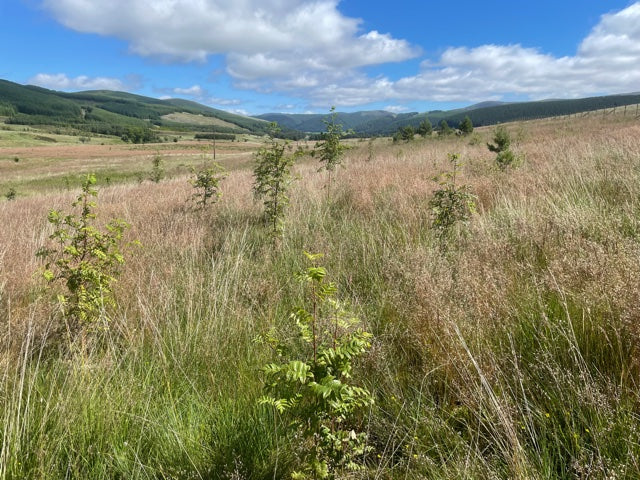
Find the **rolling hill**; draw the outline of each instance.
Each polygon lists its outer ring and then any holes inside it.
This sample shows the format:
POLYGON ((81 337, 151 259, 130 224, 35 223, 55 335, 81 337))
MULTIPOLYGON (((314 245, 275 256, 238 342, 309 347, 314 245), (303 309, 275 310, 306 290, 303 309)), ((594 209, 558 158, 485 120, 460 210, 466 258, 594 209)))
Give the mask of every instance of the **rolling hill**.
MULTIPOLYGON (((384 111, 378 111, 347 113, 337 113, 337 122, 361 136, 388 135, 407 125, 412 125, 415 129, 426 116, 434 126, 445 119, 450 126, 455 127, 463 120, 465 116, 469 116, 476 127, 512 121, 527 120, 573 114, 604 109, 610 109, 627 105, 636 105, 640 103, 640 93, 627 94, 564 100, 549 100, 530 102, 504 103, 500 102, 484 102, 460 109, 445 111, 439 110, 423 113, 415 112, 396 114, 384 111)), ((328 119, 329 114, 292 114, 268 113, 256 117, 264 120, 276 121, 284 127, 310 133, 316 133, 324 130, 324 120, 328 119)))
MULTIPOLYGON (((267 133, 270 122, 277 122, 282 130, 282 137, 295 138, 324 131, 329 114, 303 114, 269 113, 253 117, 238 115, 182 99, 159 99, 123 92, 101 90, 72 93, 62 92, 0 80, 0 117, 5 117, 5 123, 66 126, 82 131, 136 138, 145 141, 153 137, 153 133, 162 129, 197 132, 233 134, 252 133, 261 135, 267 133)), ((578 99, 507 103, 499 102, 483 102, 456 110, 442 111, 395 113, 379 110, 337 114, 337 122, 342 124, 345 130, 352 130, 355 136, 391 135, 404 126, 411 125, 415 128, 427 117, 435 128, 443 119, 454 128, 468 115, 475 126, 491 125, 503 122, 551 117, 640 104, 640 92, 578 99)))
POLYGON ((50 125, 67 126, 89 132, 120 135, 133 128, 144 129, 151 129, 155 127, 164 127, 181 130, 202 131, 215 131, 219 133, 265 133, 268 127, 268 122, 258 119, 234 114, 185 100, 175 99, 162 100, 123 92, 104 91, 86 91, 75 93, 60 92, 33 86, 25 86, 0 79, 0 116, 6 117, 6 123, 33 125, 50 125), (210 122, 202 122, 203 118, 210 119, 210 122))

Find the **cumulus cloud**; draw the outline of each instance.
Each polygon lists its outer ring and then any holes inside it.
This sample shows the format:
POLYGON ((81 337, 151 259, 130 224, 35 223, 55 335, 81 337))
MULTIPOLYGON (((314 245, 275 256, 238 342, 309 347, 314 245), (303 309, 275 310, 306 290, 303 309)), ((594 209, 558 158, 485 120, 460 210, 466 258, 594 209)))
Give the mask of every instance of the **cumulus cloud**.
MULTIPOLYGON (((204 61, 211 55, 222 54, 226 61, 226 71, 234 78, 236 87, 268 92, 276 90, 303 91, 319 88, 329 82, 339 84, 361 67, 391 62, 400 62, 419 55, 419 50, 405 41, 377 31, 361 32, 361 20, 345 16, 337 8, 338 0, 237 0, 232 2, 217 0, 112 0, 108 2, 97 2, 89 0, 43 0, 43 5, 62 24, 77 31, 117 37, 128 42, 132 52, 144 56, 151 56, 173 61, 204 61)), ((201 98, 205 96, 182 89, 173 93, 201 98)))
POLYGON ((243 104, 242 100, 237 99, 233 99, 213 97, 209 97, 206 102, 213 105, 228 106, 235 106, 243 104))
POLYGON ((72 78, 62 73, 54 74, 40 73, 28 80, 29 84, 40 86, 46 88, 57 90, 115 90, 120 91, 128 89, 126 85, 120 80, 116 78, 79 76, 72 78))
POLYGON ((247 110, 241 109, 230 109, 229 112, 232 113, 239 115, 245 116, 249 116, 250 114, 247 110))
POLYGON ((206 93, 204 89, 199 85, 195 85, 187 88, 174 88, 173 93, 180 95, 190 96, 195 98, 199 98, 203 97, 206 93))
POLYGON ((345 82, 324 86, 310 93, 319 105, 331 98, 353 98, 363 103, 384 99, 441 101, 474 101, 513 98, 531 99, 580 97, 590 95, 638 91, 640 84, 640 1, 620 11, 604 15, 590 33, 581 43, 575 55, 560 57, 518 44, 510 45, 482 45, 474 48, 456 47, 447 48, 437 62, 424 61, 418 74, 396 80, 363 78, 354 75, 345 82))
POLYGON ((384 107, 383 110, 393 113, 403 113, 408 111, 410 110, 406 107, 401 105, 391 105, 384 107))
POLYGON ((424 60, 417 74, 397 79, 365 75, 363 67, 407 60, 419 55, 420 49, 387 33, 361 30, 361 20, 344 16, 338 9, 338 0, 236 0, 232 2, 216 0, 113 0, 106 2, 87 0, 43 0, 45 6, 59 22, 74 30, 118 37, 128 42, 133 53, 180 61, 205 61, 210 55, 222 55, 226 62, 226 72, 232 76, 236 87, 267 93, 278 92, 305 99, 312 107, 355 106, 380 101, 403 103, 407 101, 473 101, 507 99, 537 99, 553 97, 573 97, 638 90, 640 83, 640 2, 636 2, 625 9, 604 15, 572 56, 558 57, 534 47, 519 44, 448 47, 437 60, 424 60))
POLYGON ((377 64, 392 61, 401 61, 414 56, 418 52, 406 42, 375 31, 360 33, 360 20, 344 16, 337 8, 337 0, 237 0, 232 2, 219 0, 111 0, 107 2, 97 2, 89 0, 43 0, 43 4, 61 24, 77 31, 118 37, 128 42, 132 51, 140 55, 162 57, 172 60, 203 61, 212 54, 235 54, 235 70, 239 76, 256 76, 255 69, 244 72, 242 59, 261 59, 267 75, 275 69, 282 72, 283 62, 291 61, 292 51, 315 58, 319 65, 350 66, 377 64))

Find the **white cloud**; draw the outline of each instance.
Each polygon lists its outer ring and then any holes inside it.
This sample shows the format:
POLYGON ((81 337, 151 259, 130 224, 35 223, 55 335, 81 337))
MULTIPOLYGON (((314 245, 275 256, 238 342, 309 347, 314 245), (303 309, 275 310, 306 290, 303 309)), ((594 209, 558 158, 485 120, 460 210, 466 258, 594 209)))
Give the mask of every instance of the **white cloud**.
POLYGON ((445 101, 469 101, 496 100, 511 97, 526 99, 565 98, 612 93, 638 91, 640 84, 640 1, 616 13, 606 14, 582 42, 574 56, 557 57, 523 45, 484 45, 473 48, 463 47, 447 48, 437 62, 423 61, 419 74, 396 80, 364 78, 356 75, 339 84, 325 86, 310 92, 316 103, 325 103, 333 98, 343 98, 349 104, 349 100, 366 103, 383 99, 445 101))
POLYGON ((401 105, 391 105, 384 107, 383 110, 393 113, 403 113, 408 111, 410 110, 406 107, 401 105))
MULTIPOLYGON (((279 92, 306 99, 311 107, 354 106, 380 101, 399 102, 420 100, 431 101, 478 101, 494 99, 572 97, 639 90, 640 81, 640 2, 636 2, 625 9, 604 15, 572 56, 559 57, 522 44, 449 47, 435 60, 425 60, 415 75, 393 80, 383 76, 372 78, 364 73, 362 67, 406 60, 419 55, 419 49, 405 41, 377 31, 361 31, 361 20, 344 16, 338 9, 338 0, 236 0, 232 2, 217 0, 116 0, 100 2, 89 0, 43 0, 45 6, 60 23, 78 31, 118 37, 128 42, 133 53, 181 61, 205 61, 209 55, 224 55, 227 70, 237 87, 266 93, 279 92)), ((194 86, 183 92, 193 89, 192 96, 206 98, 206 92, 197 92, 194 86)))
MULTIPOLYGON (((262 58, 266 74, 276 69, 282 72, 282 61, 290 61, 292 51, 307 58, 316 58, 319 65, 338 67, 377 64, 392 61, 402 61, 415 55, 416 51, 408 43, 374 31, 362 34, 359 30, 360 20, 344 16, 337 9, 337 0, 236 0, 231 2, 218 0, 114 0, 97 2, 89 0, 43 0, 43 4, 61 24, 78 31, 118 37, 128 42, 132 51, 143 56, 155 56, 184 61, 203 61, 211 54, 232 54, 239 58, 262 58)), ((239 76, 254 76, 253 70, 245 72, 238 71, 239 76)), ((237 71, 242 67, 241 62, 235 66, 237 71)))
POLYGON ((199 98, 203 97, 206 93, 199 84, 188 88, 174 88, 173 93, 180 95, 190 96, 195 98, 199 98))
POLYGON ((121 91, 129 89, 121 80, 115 78, 79 76, 72 78, 63 73, 53 74, 40 73, 29 79, 27 83, 55 90, 114 90, 121 91))
POLYGON ((214 97, 210 97, 207 99, 207 103, 209 104, 225 106, 235 106, 239 105, 243 103, 241 100, 235 99, 230 99, 214 97))
MULTIPOLYGON (((234 78, 237 87, 269 92, 274 90, 299 91, 321 88, 329 81, 337 85, 360 67, 407 60, 418 55, 419 50, 405 41, 377 31, 362 32, 360 28, 361 20, 344 16, 337 8, 338 0, 236 0, 232 2, 217 0, 113 0, 107 2, 97 2, 89 0, 43 0, 44 5, 61 24, 78 31, 118 37, 128 42, 133 53, 180 61, 205 61, 209 55, 225 55, 227 72, 234 78)), ((203 98, 194 87, 173 92, 203 98)))
POLYGON ((248 116, 250 115, 248 111, 243 109, 229 109, 231 110, 227 110, 231 113, 238 114, 236 115, 248 116))

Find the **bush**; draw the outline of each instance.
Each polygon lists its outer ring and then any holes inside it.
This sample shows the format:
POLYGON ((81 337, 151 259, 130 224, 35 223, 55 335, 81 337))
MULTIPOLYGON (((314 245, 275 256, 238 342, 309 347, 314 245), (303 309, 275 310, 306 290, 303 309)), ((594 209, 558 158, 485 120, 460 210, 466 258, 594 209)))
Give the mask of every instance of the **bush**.
POLYGON ((434 192, 433 196, 429 202, 432 212, 432 225, 436 232, 439 239, 443 240, 447 238, 456 224, 462 223, 466 223, 470 218, 475 209, 475 197, 469 190, 467 185, 456 186, 456 178, 459 167, 459 154, 449 154, 448 158, 452 165, 452 171, 444 173, 444 180, 439 184, 443 187, 434 192))
POLYGON ((438 135, 441 136, 448 136, 453 134, 453 129, 448 125, 447 121, 443 119, 439 124, 438 135))
POLYGON ((458 128, 463 135, 468 135, 472 133, 473 131, 473 125, 471 120, 469 116, 465 116, 463 120, 459 124, 458 128))
POLYGON ((96 183, 96 176, 88 175, 82 186, 82 192, 72 204, 73 208, 80 207, 80 215, 70 214, 66 215, 57 210, 51 210, 48 215, 48 222, 55 228, 49 238, 55 246, 51 248, 43 247, 37 252, 37 256, 44 258, 46 262, 42 274, 48 284, 61 283, 64 287, 57 297, 69 334, 72 335, 87 326, 106 325, 109 319, 107 309, 115 306, 113 285, 125 261, 120 249, 124 232, 130 225, 119 219, 112 219, 102 231, 94 225, 96 202, 90 199, 97 196, 97 191, 93 187, 96 183))
POLYGON ((163 166, 163 158, 158 151, 154 156, 152 160, 152 169, 150 175, 150 180, 155 183, 159 183, 165 176, 165 172, 163 166))
POLYGON ((204 209, 210 203, 216 203, 222 195, 220 188, 220 183, 227 175, 226 170, 217 162, 206 163, 198 170, 192 168, 192 177, 190 182, 195 191, 191 198, 197 209, 204 209))
POLYGON ((369 350, 371 335, 362 329, 360 320, 347 310, 341 302, 336 299, 337 289, 334 283, 326 281, 327 270, 316 263, 322 255, 305 253, 307 259, 313 263, 310 267, 296 275, 298 280, 309 287, 309 308, 300 307, 289 316, 298 332, 294 342, 283 341, 270 334, 264 338, 272 346, 278 357, 278 363, 270 363, 264 367, 266 395, 261 398, 260 403, 274 407, 280 415, 285 415, 291 444, 297 443, 294 437, 302 433, 302 444, 298 443, 301 469, 292 474, 292 478, 303 479, 345 478, 340 473, 362 469, 359 459, 369 450, 366 445, 367 435, 363 432, 357 432, 352 418, 355 411, 373 405, 373 398, 367 389, 356 386, 352 378, 353 361, 369 350), (301 352, 299 356, 294 356, 291 352, 301 352))
POLYGON ((417 131, 418 134, 425 138, 431 136, 432 134, 433 128, 431 123, 429 119, 425 118, 419 125, 417 131))
POLYGON ((504 126, 500 126, 495 130, 494 137, 494 144, 487 143, 488 149, 496 154, 496 163, 501 170, 505 170, 506 168, 515 164, 516 158, 514 154, 510 151, 511 139, 509 133, 504 126))
POLYGON ((276 123, 271 124, 270 147, 263 147, 256 153, 256 164, 254 170, 254 180, 253 191, 256 199, 262 199, 265 209, 264 214, 265 222, 271 226, 271 233, 274 237, 282 233, 284 213, 289 201, 287 193, 292 180, 291 170, 294 164, 296 155, 286 155, 287 143, 277 141, 276 134, 280 131, 276 123))
POLYGON ((319 162, 323 165, 319 170, 327 170, 329 177, 327 187, 327 196, 330 197, 330 190, 332 181, 331 174, 342 161, 343 154, 349 148, 341 143, 341 139, 350 133, 343 130, 342 124, 336 123, 337 115, 335 111, 335 106, 330 109, 331 116, 330 120, 325 120, 326 131, 321 134, 322 141, 316 145, 315 151, 319 153, 319 162))

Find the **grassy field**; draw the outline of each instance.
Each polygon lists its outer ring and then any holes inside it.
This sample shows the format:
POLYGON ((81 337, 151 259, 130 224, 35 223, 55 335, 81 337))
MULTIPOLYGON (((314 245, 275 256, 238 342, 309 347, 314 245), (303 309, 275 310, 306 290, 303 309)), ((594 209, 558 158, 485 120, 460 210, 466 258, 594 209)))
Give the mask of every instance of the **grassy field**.
MULTIPOLYGON (((78 137, 48 133, 44 130, 30 128, 26 131, 13 127, 9 130, 0 130, 0 195, 13 188, 20 196, 24 196, 63 190, 67 191, 80 184, 86 174, 92 172, 96 174, 101 185, 148 181, 152 167, 152 161, 157 156, 161 157, 166 179, 187 175, 191 167, 213 157, 213 149, 210 141, 195 141, 192 134, 175 142, 133 145, 125 143, 112 137, 83 137, 86 142, 80 142, 78 137)), ((217 141, 216 160, 230 170, 247 167, 252 163, 254 153, 261 144, 259 137, 241 136, 239 141, 217 141)))
POLYGON ((199 115, 181 112, 182 113, 173 113, 161 116, 162 119, 170 122, 187 124, 191 125, 214 126, 218 126, 230 128, 238 128, 238 126, 232 123, 213 117, 207 117, 203 115, 199 115))
MULTIPOLYGON (((291 330, 288 313, 305 299, 294 273, 304 267, 303 250, 325 253, 324 264, 340 293, 374 336, 371 350, 356 367, 353 378, 370 389, 376 404, 353 421, 370 435, 365 470, 338 478, 413 479, 640 479, 639 317, 640 310, 640 122, 613 116, 506 124, 523 165, 500 172, 486 146, 493 130, 477 130, 472 137, 422 140, 393 144, 387 139, 353 142, 327 196, 325 175, 311 158, 298 165, 283 237, 274 247, 260 219, 261 207, 252 198, 251 157, 258 144, 224 143, 219 160, 231 170, 220 202, 202 214, 184 207, 192 189, 184 172, 166 163, 172 177, 159 183, 135 181, 135 173, 149 170, 155 146, 127 147, 128 155, 63 158, 40 156, 14 162, 8 153, 0 161, 1 186, 26 193, 0 206, 0 478, 255 479, 288 478, 297 465, 297 443, 283 437, 282 420, 257 402, 262 393, 261 367, 273 359, 270 349, 253 340, 272 327, 284 334, 291 330), (36 275, 41 265, 34 254, 52 232, 45 219, 50 208, 68 209, 77 193, 43 181, 43 175, 74 175, 90 171, 122 173, 121 183, 100 187, 98 219, 123 218, 132 224, 127 240, 139 239, 143 246, 125 250, 126 265, 116 286, 117 304, 108 327, 91 336, 76 353, 55 334, 61 321, 53 294, 36 275), (448 153, 458 153, 464 166, 456 181, 470 186, 478 205, 467 228, 459 229, 443 249, 432 229, 430 201, 440 173, 449 169, 448 153)), ((177 149, 175 164, 200 159, 197 147, 166 145, 177 149)))

